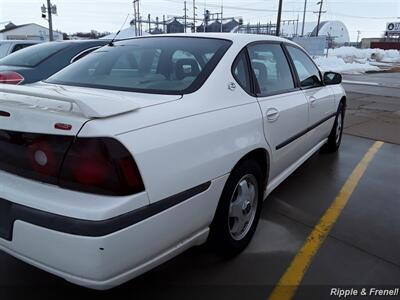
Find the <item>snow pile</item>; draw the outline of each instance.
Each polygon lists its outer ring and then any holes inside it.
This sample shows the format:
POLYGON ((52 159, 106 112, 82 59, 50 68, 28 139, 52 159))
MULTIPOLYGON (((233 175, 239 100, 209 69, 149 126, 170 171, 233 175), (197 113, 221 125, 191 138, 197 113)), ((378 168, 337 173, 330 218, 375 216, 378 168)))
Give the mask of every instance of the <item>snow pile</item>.
POLYGON ((319 66, 324 71, 333 71, 346 74, 358 74, 373 71, 378 71, 382 69, 378 67, 390 67, 396 63, 400 63, 400 51, 396 50, 368 49, 360 49, 353 47, 341 47, 334 49, 330 49, 328 53, 328 57, 318 57, 314 59, 319 66))
POLYGON ((378 71, 381 69, 377 66, 373 66, 368 62, 363 63, 353 62, 346 63, 344 59, 337 57, 332 56, 328 57, 318 57, 314 59, 315 61, 322 71, 332 71, 340 73, 349 74, 360 74, 371 71, 378 71))
POLYGON ((329 51, 329 56, 333 56, 341 58, 346 62, 357 62, 364 63, 367 61, 372 61, 388 63, 395 63, 400 62, 400 51, 396 50, 371 49, 360 49, 353 47, 342 47, 330 50, 329 51))

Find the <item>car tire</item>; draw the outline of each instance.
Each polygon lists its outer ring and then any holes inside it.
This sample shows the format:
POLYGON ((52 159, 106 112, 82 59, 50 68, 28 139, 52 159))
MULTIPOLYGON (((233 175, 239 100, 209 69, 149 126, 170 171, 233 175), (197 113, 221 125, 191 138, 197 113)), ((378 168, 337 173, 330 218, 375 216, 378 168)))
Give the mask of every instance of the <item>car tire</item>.
POLYGON ((326 153, 331 153, 336 152, 339 148, 341 143, 343 131, 344 118, 345 114, 345 107, 343 103, 340 103, 338 109, 335 119, 334 125, 328 138, 328 139, 327 143, 323 146, 321 150, 326 153))
POLYGON ((262 206, 264 189, 262 170, 257 162, 253 160, 246 160, 234 169, 231 174, 226 183, 219 202, 214 219, 211 225, 210 238, 210 243, 218 254, 226 258, 232 257, 243 251, 249 243, 255 232, 260 216, 262 206))

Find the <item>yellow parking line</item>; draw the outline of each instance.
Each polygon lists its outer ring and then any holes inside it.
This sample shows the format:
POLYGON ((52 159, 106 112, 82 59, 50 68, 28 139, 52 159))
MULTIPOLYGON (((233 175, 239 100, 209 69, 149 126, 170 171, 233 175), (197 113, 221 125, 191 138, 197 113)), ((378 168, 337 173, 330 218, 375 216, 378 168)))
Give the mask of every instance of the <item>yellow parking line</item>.
POLYGON ((302 247, 296 255, 275 288, 270 295, 269 300, 288 300, 293 297, 306 272, 309 267, 314 256, 316 254, 338 218, 368 166, 372 159, 383 144, 383 142, 376 141, 370 148, 356 167, 341 189, 334 201, 321 218, 308 237, 302 247))

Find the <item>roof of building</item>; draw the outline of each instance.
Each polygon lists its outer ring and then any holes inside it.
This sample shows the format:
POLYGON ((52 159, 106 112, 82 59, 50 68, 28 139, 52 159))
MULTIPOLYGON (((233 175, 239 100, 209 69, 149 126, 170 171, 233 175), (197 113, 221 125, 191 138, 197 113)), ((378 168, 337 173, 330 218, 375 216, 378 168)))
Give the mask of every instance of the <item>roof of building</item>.
MULTIPOLYGON (((112 33, 106 36, 99 38, 102 39, 106 39, 110 40, 115 38, 116 40, 127 39, 133 38, 136 37, 136 32, 134 27, 130 26, 126 28, 121 30, 120 31, 117 35, 117 33, 112 33)), ((150 34, 144 31, 143 30, 143 35, 148 35, 150 34)))
POLYGON ((311 33, 310 36, 316 36, 317 30, 320 31, 322 28, 324 26, 330 22, 331 21, 322 21, 321 23, 320 21, 319 27, 317 24, 311 33))
POLYGON ((165 24, 170 25, 168 24, 180 23, 178 24, 184 26, 184 24, 181 24, 183 23, 179 21, 178 18, 174 17, 170 19, 165 22, 165 24))
POLYGON ((14 26, 7 27, 7 24, 6 27, 7 28, 5 28, 1 30, 0 29, 0 33, 1 33, 13 30, 19 28, 29 25, 33 24, 35 23, 30 23, 26 24, 18 25, 11 24, 14 25, 14 26))
MULTIPOLYGON (((28 23, 19 25, 15 25, 11 22, 7 24, 4 29, 0 30, 0 33, 2 33, 14 30, 18 28, 24 27, 32 25, 35 25, 43 28, 48 29, 47 27, 34 23, 28 23), (11 26, 6 26, 9 24, 11 24, 11 26)), ((61 32, 56 30, 53 30, 53 31, 61 34, 61 32)))

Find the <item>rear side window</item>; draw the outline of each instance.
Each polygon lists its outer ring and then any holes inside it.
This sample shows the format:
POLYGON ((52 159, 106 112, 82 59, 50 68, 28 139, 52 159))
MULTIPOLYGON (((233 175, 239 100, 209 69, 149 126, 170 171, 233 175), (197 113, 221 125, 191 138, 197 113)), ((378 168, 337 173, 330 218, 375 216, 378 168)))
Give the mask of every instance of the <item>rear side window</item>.
POLYGON ((245 50, 243 50, 237 57, 234 62, 232 69, 233 75, 236 80, 245 91, 249 93, 251 92, 250 80, 248 70, 248 65, 245 50))
POLYGON ((169 94, 182 94, 195 91, 204 82, 231 44, 230 41, 217 39, 205 38, 163 37, 147 37, 117 42, 112 46, 103 47, 57 73, 48 79, 47 82, 68 85, 139 92, 169 94))
POLYGON ((291 46, 287 46, 288 51, 294 64, 302 87, 306 87, 321 86, 321 81, 320 74, 318 69, 313 62, 310 57, 301 50, 299 48, 291 46))
POLYGON ((295 88, 295 86, 288 62, 280 44, 270 44, 266 43, 264 44, 255 44, 248 47, 251 65, 257 81, 259 89, 259 94, 263 95, 270 94, 281 93, 295 88))
POLYGON ((67 47, 68 43, 58 42, 47 42, 49 43, 44 43, 28 47, 11 54, 1 60, 0 63, 2 65, 10 65, 26 67, 33 67, 37 65, 41 62, 62 49, 67 47))
POLYGON ((27 44, 18 44, 14 46, 11 52, 13 53, 20 50, 33 45, 34 44, 29 44, 29 43, 27 44))

